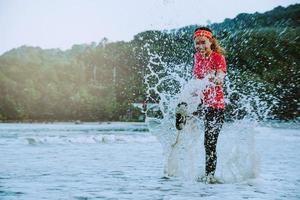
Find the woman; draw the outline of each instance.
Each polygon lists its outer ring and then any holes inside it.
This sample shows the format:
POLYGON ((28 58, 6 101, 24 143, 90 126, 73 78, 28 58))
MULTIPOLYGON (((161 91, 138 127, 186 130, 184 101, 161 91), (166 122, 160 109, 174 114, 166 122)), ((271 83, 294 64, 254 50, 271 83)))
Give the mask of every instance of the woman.
POLYGON ((205 176, 200 180, 208 183, 217 183, 218 181, 214 177, 217 161, 217 154, 216 149, 218 136, 222 127, 224 120, 224 107, 225 109, 223 86, 224 79, 227 69, 226 62, 222 52, 222 50, 212 32, 209 28, 203 27, 195 29, 193 37, 196 52, 194 55, 194 65, 193 72, 194 76, 198 79, 203 79, 207 77, 211 84, 203 91, 202 100, 205 112, 204 118, 205 132, 204 143, 206 155, 206 159, 205 176))

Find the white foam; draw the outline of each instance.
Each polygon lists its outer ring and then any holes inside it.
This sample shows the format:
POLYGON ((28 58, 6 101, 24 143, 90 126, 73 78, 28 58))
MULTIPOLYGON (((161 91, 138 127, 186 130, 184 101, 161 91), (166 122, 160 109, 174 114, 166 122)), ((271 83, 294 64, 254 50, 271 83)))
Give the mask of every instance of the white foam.
POLYGON ((97 134, 99 135, 91 135, 59 136, 39 136, 21 137, 20 140, 24 142, 26 144, 34 145, 49 144, 58 144, 62 145, 67 144, 94 144, 101 143, 99 144, 112 143, 150 143, 155 142, 157 141, 155 137, 150 135, 115 135, 111 134, 107 135, 97 134))

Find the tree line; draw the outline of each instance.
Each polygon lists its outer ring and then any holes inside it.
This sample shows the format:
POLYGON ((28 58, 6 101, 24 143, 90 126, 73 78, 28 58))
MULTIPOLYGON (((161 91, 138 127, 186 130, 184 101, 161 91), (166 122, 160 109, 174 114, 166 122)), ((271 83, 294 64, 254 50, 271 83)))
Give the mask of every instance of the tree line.
MULTIPOLYGON (((148 72, 147 66, 150 58, 149 52, 156 53, 162 57, 164 63, 181 64, 183 63, 191 69, 193 65, 193 47, 192 34, 197 25, 192 25, 168 31, 147 31, 137 34, 130 42, 109 42, 108 38, 104 38, 98 43, 75 45, 70 50, 50 49, 44 50, 38 47, 23 46, 9 51, 0 56, 0 120, 5 121, 14 120, 61 121, 72 120, 95 121, 113 120, 130 121, 142 120, 140 116, 140 111, 131 104, 135 102, 143 102, 145 98, 145 90, 144 77, 148 72)), ((265 84, 264 93, 277 97, 277 105, 272 112, 276 119, 296 119, 299 115, 299 88, 300 42, 299 36, 300 10, 299 3, 286 8, 278 7, 266 13, 242 14, 233 19, 225 19, 223 23, 209 25, 224 48, 229 69, 228 76, 232 79, 237 79, 232 72, 239 72, 237 87, 242 90, 245 82, 252 81, 265 84)), ((271 104, 275 102, 267 102, 271 104)))

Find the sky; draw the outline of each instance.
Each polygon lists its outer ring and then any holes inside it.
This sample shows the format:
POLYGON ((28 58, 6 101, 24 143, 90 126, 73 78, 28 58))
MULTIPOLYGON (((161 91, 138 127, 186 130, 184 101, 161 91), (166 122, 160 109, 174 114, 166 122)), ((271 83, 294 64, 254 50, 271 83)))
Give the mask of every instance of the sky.
POLYGON ((249 13, 269 11, 275 7, 280 5, 285 7, 292 4, 300 3, 300 0, 216 0, 218 1, 204 0, 0 0, 0 55, 9 50, 23 45, 32 46, 38 46, 44 48, 60 48, 64 50, 70 48, 75 44, 99 42, 105 37, 111 42, 123 40, 128 41, 132 39, 135 34, 147 30, 162 30, 176 28, 194 24, 205 25, 209 22, 216 23, 222 22, 226 18, 233 18, 240 13, 249 13))

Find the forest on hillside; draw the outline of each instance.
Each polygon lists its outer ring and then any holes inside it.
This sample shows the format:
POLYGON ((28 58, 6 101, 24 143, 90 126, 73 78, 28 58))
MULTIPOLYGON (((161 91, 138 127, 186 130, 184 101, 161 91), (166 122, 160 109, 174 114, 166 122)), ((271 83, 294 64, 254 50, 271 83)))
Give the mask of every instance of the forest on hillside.
MULTIPOLYGON (((138 33, 130 42, 109 42, 108 38, 104 38, 98 43, 75 45, 70 49, 65 51, 58 49, 42 49, 38 47, 23 46, 9 51, 0 56, 0 121, 22 121, 26 120, 41 121, 67 121, 71 120, 94 121, 139 121, 140 111, 131 104, 144 102, 146 97, 144 79, 151 53, 161 55, 164 63, 175 64, 184 64, 192 69, 194 51, 193 47, 192 34, 197 25, 192 25, 172 30, 154 30, 138 33)), ((299 118, 300 36, 300 3, 286 7, 278 7, 265 13, 241 14, 233 19, 226 19, 221 23, 209 25, 225 50, 228 67, 228 75, 230 79, 237 79, 233 74, 239 73, 237 88, 243 89, 243 85, 250 81, 264 84, 264 93, 275 96, 277 100, 277 104, 272 111, 274 118, 282 120, 291 120, 299 118)), ((267 102, 271 105, 275 102, 267 102)))

